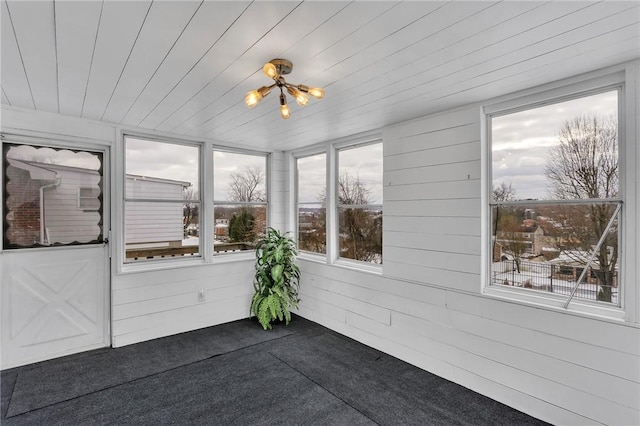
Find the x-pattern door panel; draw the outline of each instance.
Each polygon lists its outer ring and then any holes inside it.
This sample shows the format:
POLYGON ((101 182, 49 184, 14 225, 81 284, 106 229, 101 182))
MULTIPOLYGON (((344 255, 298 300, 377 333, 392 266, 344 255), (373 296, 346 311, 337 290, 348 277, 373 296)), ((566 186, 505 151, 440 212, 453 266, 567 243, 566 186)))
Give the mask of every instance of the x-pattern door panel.
POLYGON ((0 255, 1 359, 1 368, 7 368, 109 345, 109 259, 105 231, 108 227, 108 199, 104 175, 106 153, 18 143, 3 143, 3 226, 3 250, 0 255))

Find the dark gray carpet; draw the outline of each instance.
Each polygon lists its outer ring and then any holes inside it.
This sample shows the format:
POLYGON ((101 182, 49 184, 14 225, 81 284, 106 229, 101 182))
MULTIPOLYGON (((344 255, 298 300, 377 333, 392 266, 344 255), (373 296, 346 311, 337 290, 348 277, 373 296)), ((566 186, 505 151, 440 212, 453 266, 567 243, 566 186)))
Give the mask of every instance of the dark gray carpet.
POLYGON ((245 320, 141 344, 120 357, 120 362, 130 363, 124 370, 113 362, 115 349, 95 351, 2 372, 2 425, 95 425, 198 424, 217 425, 308 424, 337 425, 356 424, 407 425, 540 425, 544 423, 496 402, 296 316, 290 326, 277 326, 265 333, 254 320, 245 320), (43 405, 42 395, 29 402, 27 386, 51 393, 48 404, 43 405), (79 375, 99 381, 91 386, 64 377, 79 375), (108 369, 99 360, 105 357, 112 361, 108 369), (142 368, 145 374, 125 373, 142 368), (110 370, 119 380, 107 377, 110 370), (102 370, 99 374, 85 374, 93 370, 102 370), (39 382, 34 373, 43 374, 39 382), (191 362, 176 362, 183 357, 191 362))
POLYGON ((37 364, 20 372, 15 383, 11 400, 6 416, 10 417, 83 395, 182 366, 290 334, 285 328, 275 328, 272 333, 265 333, 262 329, 247 321, 230 323, 219 329, 209 328, 203 329, 115 349, 98 350, 37 364))

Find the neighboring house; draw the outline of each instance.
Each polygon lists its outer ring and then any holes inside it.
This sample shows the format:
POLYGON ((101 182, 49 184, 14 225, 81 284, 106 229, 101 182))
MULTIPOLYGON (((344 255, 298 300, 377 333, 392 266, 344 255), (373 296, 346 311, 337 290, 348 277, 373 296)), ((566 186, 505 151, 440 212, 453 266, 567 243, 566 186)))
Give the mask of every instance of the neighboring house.
MULTIPOLYGON (((548 262, 552 265, 552 277, 554 278, 575 281, 580 277, 591 256, 591 253, 577 250, 563 250, 558 257, 548 262)), ((584 278, 583 282, 591 284, 598 284, 598 274, 600 266, 596 256, 591 263, 584 278)), ((611 283, 613 287, 617 287, 618 281, 617 264, 611 283)), ((610 256, 613 249, 609 247, 608 250, 610 256)))
POLYGON ((162 202, 161 200, 171 200, 182 199, 184 189, 191 186, 190 182, 179 181, 127 174, 125 193, 126 198, 149 199, 154 201, 138 201, 127 204, 125 219, 125 241, 127 245, 135 244, 139 247, 145 245, 160 243, 174 247, 182 246, 182 241, 184 237, 183 212, 183 204, 174 202, 162 202))
MULTIPOLYGON (((7 170, 8 179, 7 186, 8 226, 7 237, 10 242, 19 246, 51 245, 56 243, 65 244, 76 242, 87 243, 98 239, 102 234, 101 204, 102 200, 101 176, 97 170, 22 160, 8 159, 10 166, 7 170)), ((182 198, 183 189, 190 186, 190 182, 185 182, 131 175, 126 175, 126 198, 149 198, 155 201, 130 203, 127 207, 125 230, 127 244, 143 244, 159 243, 182 246, 183 237, 183 204, 173 202, 164 203, 157 200, 182 198)))
POLYGON ((229 219, 225 218, 219 218, 215 220, 214 230, 215 236, 218 239, 227 239, 229 234, 229 219))
POLYGON ((7 239, 13 244, 20 246, 51 245, 57 243, 66 244, 76 242, 87 243, 98 239, 102 234, 100 209, 102 197, 100 173, 95 170, 15 159, 7 159, 10 165, 7 169, 7 220, 8 224, 7 239))
MULTIPOLYGON (((499 244, 501 248, 508 251, 511 244, 517 244, 521 245, 525 248, 520 252, 536 256, 542 254, 544 245, 543 243, 544 231, 541 227, 536 225, 534 221, 529 219, 525 219, 517 231, 497 231, 497 244, 499 244)), ((495 260, 497 253, 492 254, 495 260)), ((499 254, 498 259, 501 257, 499 254)))

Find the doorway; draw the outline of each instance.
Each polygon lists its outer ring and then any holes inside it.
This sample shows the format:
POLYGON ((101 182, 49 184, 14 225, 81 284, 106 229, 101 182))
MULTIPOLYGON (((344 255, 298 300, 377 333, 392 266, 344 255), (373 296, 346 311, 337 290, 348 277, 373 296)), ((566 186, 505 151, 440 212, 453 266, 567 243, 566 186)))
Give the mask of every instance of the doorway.
POLYGON ((0 255, 0 288, 1 322, 1 369, 4 369, 110 345, 109 317, 110 305, 110 268, 108 243, 109 217, 109 180, 104 177, 108 162, 108 150, 79 149, 75 147, 51 144, 15 143, 8 137, 3 142, 2 193, 3 246, 0 255))

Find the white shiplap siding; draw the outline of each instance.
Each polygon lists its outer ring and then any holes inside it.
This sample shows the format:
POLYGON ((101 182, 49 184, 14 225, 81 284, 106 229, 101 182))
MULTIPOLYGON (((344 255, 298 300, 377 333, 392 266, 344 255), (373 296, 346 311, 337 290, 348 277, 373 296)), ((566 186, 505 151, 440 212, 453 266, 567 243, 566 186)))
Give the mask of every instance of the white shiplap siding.
POLYGON ((638 424, 640 393, 640 352, 638 328, 484 297, 481 293, 481 175, 480 112, 478 107, 470 107, 407 122, 384 129, 384 259, 382 276, 301 259, 302 276, 300 314, 356 339, 542 419, 560 424, 638 424))
MULTIPOLYGON (((97 172, 89 170, 73 170, 69 168, 59 167, 57 174, 59 178, 59 185, 43 189, 44 205, 44 221, 49 243, 59 243, 86 242, 97 240, 101 233, 100 223, 101 217, 99 211, 86 211, 81 209, 78 204, 78 188, 89 187, 99 189, 101 177, 97 172)), ((54 168, 56 166, 48 166, 54 168)))

